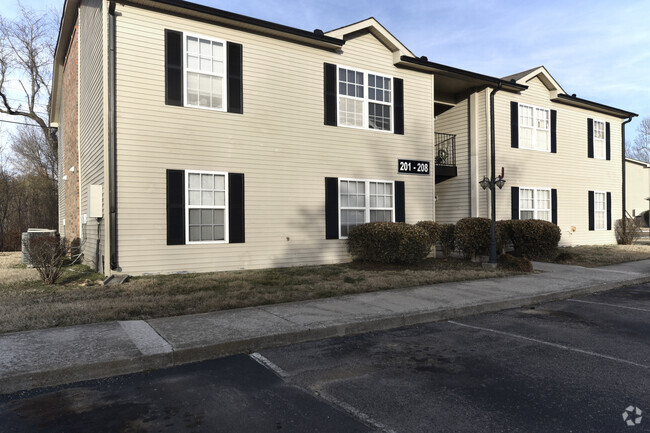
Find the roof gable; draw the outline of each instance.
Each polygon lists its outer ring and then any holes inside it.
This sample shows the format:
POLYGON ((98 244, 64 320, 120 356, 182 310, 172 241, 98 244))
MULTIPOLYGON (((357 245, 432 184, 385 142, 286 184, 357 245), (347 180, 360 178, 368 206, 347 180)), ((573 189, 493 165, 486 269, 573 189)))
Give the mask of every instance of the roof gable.
POLYGON ((565 92, 544 66, 540 66, 519 73, 504 77, 502 78, 507 81, 513 81, 520 84, 524 84, 537 77, 546 87, 551 92, 565 94, 565 92))
POLYGON ((414 54, 395 37, 373 17, 358 22, 326 32, 325 35, 331 37, 346 40, 350 39, 362 34, 370 33, 392 52, 398 57, 404 55, 414 57, 414 54))

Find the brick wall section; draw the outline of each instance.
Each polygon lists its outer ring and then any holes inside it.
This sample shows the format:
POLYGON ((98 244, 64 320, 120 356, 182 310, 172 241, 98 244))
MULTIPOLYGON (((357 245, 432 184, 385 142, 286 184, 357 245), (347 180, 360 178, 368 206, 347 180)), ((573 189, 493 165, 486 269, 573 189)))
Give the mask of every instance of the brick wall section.
POLYGON ((68 177, 65 181, 65 215, 66 219, 65 236, 71 242, 79 241, 80 226, 79 195, 79 184, 78 119, 78 84, 79 80, 78 73, 78 25, 74 31, 64 67, 63 84, 64 112, 63 116, 64 130, 64 166, 62 172, 68 177), (69 171, 74 166, 74 172, 69 171))

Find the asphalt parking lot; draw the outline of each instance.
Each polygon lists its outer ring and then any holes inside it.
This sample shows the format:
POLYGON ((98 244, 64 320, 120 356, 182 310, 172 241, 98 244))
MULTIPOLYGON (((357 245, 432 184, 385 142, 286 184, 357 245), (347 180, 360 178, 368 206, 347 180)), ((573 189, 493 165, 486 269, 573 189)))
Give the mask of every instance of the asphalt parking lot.
POLYGON ((243 355, 163 370, 22 393, 0 397, 0 432, 66 431, 147 432, 352 432, 356 431, 417 432, 650 432, 650 313, 650 285, 642 285, 571 300, 407 328, 331 339, 273 349, 249 356, 243 355))

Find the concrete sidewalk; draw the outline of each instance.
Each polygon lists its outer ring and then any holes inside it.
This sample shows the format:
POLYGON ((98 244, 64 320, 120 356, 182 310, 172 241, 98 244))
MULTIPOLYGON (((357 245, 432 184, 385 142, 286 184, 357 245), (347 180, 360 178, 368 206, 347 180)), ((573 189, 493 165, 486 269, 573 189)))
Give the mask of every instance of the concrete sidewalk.
POLYGON ((270 347, 447 319, 573 297, 615 288, 650 282, 650 260, 598 268, 589 268, 534 262, 535 269, 544 272, 530 275, 442 284, 298 302, 141 321, 113 322, 15 333, 0 335, 0 394, 41 387, 166 367, 239 353, 247 353, 270 347))

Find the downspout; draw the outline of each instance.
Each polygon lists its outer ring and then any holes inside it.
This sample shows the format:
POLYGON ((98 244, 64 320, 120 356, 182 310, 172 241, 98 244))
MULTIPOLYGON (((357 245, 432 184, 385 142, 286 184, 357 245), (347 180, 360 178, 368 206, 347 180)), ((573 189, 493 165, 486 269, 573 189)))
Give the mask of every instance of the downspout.
POLYGON ((496 216, 496 184, 495 182, 496 178, 495 145, 495 125, 494 102, 494 96, 502 87, 502 82, 499 81, 498 86, 491 91, 490 96, 490 115, 491 165, 491 239, 489 263, 496 265, 497 261, 495 226, 496 216))
POLYGON ((109 2, 108 55, 108 129, 109 145, 108 154, 109 162, 108 166, 109 174, 109 189, 110 237, 109 241, 110 247, 110 264, 111 270, 119 270, 118 264, 117 237, 117 211, 116 150, 116 106, 115 102, 116 96, 116 63, 115 59, 116 53, 116 27, 115 2, 109 2))
POLYGON ((631 122, 634 116, 629 116, 627 120, 623 122, 621 126, 622 144, 622 221, 625 226, 626 222, 626 167, 625 163, 626 157, 625 128, 625 125, 630 122, 631 122))

